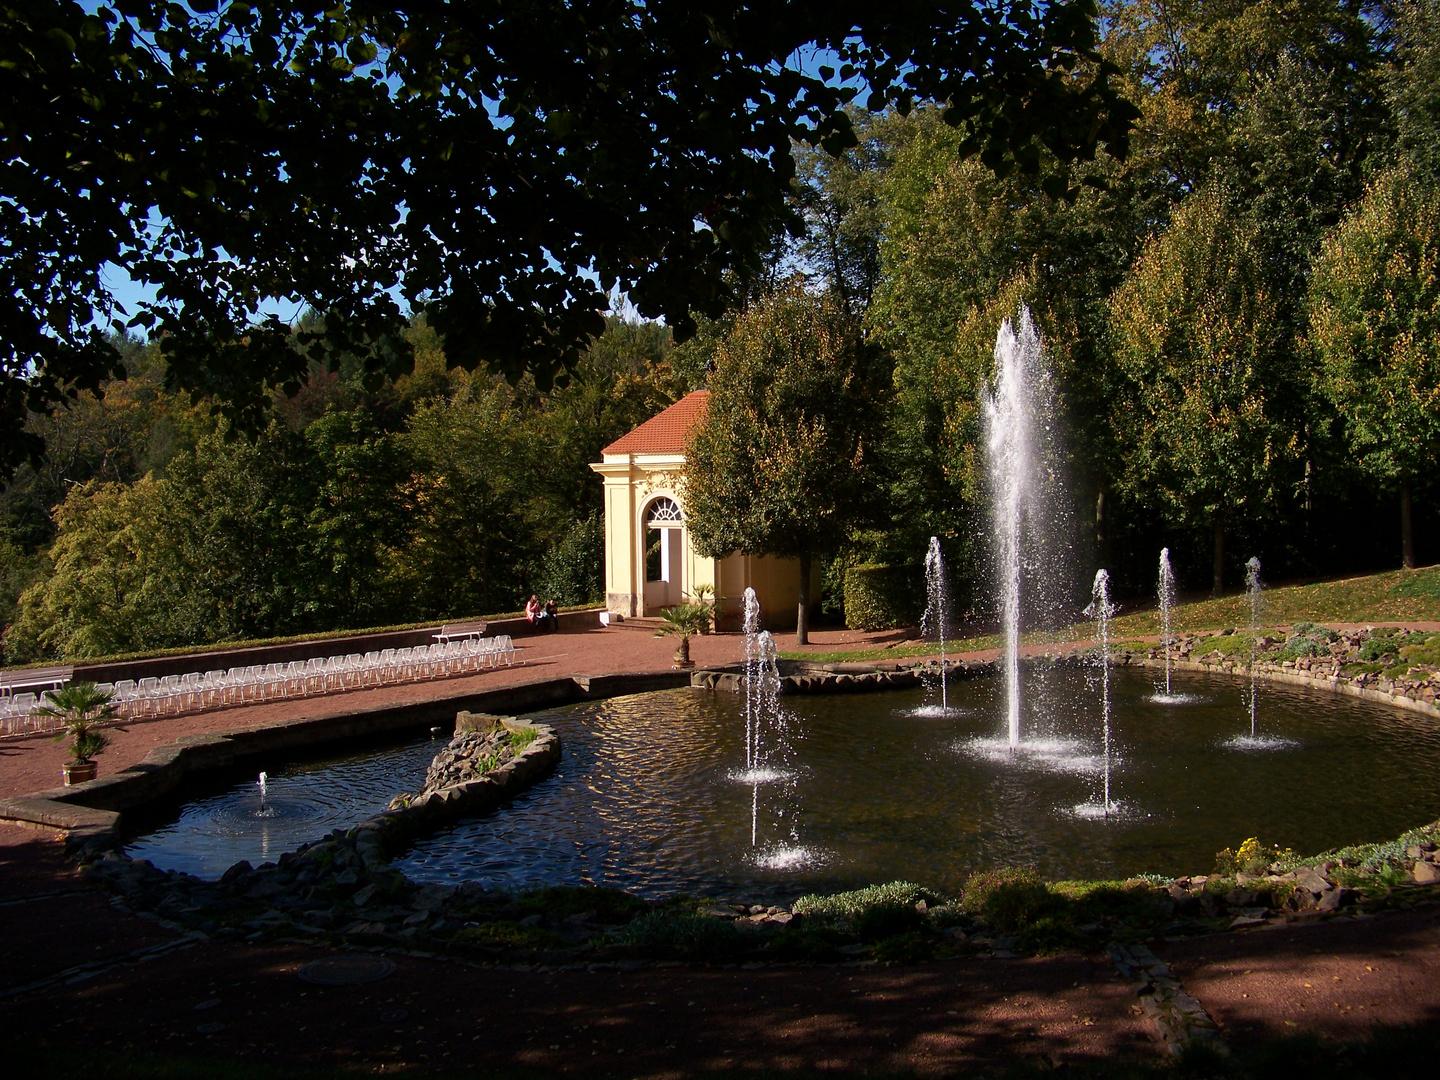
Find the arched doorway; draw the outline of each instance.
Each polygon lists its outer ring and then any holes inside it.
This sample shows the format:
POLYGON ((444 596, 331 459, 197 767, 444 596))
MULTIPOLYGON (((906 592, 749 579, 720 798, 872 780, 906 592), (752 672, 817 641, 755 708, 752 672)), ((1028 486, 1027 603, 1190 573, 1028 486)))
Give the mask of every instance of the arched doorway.
POLYGON ((643 527, 643 614, 652 615, 661 609, 681 603, 684 599, 683 564, 683 515, 677 501, 667 496, 660 496, 647 505, 642 515, 643 527))

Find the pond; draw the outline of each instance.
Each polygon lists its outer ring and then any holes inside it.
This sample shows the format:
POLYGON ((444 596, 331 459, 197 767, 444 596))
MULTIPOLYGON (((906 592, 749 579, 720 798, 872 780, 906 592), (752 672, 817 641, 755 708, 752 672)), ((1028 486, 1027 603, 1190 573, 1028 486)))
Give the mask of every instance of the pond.
MULTIPOLYGON (((1389 837, 1440 816, 1440 723, 1429 717, 1303 688, 1261 686, 1259 740, 1250 740, 1244 687, 1236 680, 1196 675, 1177 680, 1177 702, 1156 702, 1153 672, 1112 671, 1112 791, 1117 803, 1109 819, 1097 813, 1103 766, 1094 675, 1056 668, 1027 675, 1027 741, 1013 752, 996 737, 1003 724, 997 679, 951 682, 949 714, 940 714, 922 692, 784 698, 785 732, 762 735, 766 769, 746 774, 742 699, 681 689, 532 714, 561 734, 565 754, 557 772, 494 813, 425 839, 395 862, 413 880, 443 882, 474 880, 492 888, 594 883, 656 896, 682 892, 777 899, 901 878, 954 892, 975 869, 1000 864, 1033 866, 1051 878, 1209 872, 1216 851, 1252 836, 1303 852, 1389 837)), ((272 818, 262 819, 254 779, 189 801, 171 820, 131 843, 129 854, 210 877, 242 857, 257 862, 382 809, 395 792, 416 789, 439 742, 425 740, 329 762, 269 769, 272 818)))

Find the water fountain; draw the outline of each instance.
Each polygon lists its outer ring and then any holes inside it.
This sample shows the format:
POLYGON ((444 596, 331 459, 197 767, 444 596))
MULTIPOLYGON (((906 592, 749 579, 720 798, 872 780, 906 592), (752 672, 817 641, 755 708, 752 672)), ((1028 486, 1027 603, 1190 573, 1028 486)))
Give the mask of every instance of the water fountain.
POLYGON ((1172 696, 1171 673, 1171 651, 1172 647, 1171 628, 1171 611, 1175 594, 1175 579, 1169 556, 1169 551, 1167 546, 1161 550, 1159 565, 1158 595, 1162 622, 1162 645, 1165 655, 1165 695, 1167 699, 1172 696))
POLYGON ((264 816, 267 811, 266 803, 268 792, 268 774, 262 770, 258 777, 258 784, 260 792, 260 808, 259 815, 264 816))
MULTIPOLYGON (((752 850, 759 850, 760 793, 762 785, 784 784, 793 780, 793 774, 780 766, 787 753, 785 717, 779 703, 781 683, 776 646, 770 632, 760 629, 760 606, 754 588, 747 588, 744 594, 745 676, 744 680, 745 770, 737 777, 751 787, 750 839, 752 850), (762 747, 762 735, 770 738, 762 747)), ((802 863, 808 856, 802 847, 782 846, 757 857, 758 864, 769 868, 782 869, 802 863)), ((790 840, 798 840, 798 826, 794 813, 790 809, 790 840)), ((789 808, 777 807, 777 814, 783 817, 789 808)))
POLYGON ((1063 566, 1070 546, 1058 540, 1067 531, 1059 502, 1061 484, 1052 469, 1057 457, 1052 441, 1056 438, 1052 389, 1044 364, 1042 344, 1027 309, 1022 304, 1015 325, 1007 318, 1000 327, 995 348, 996 380, 982 394, 991 516, 994 536, 992 548, 1003 637, 1001 660, 1007 737, 1011 749, 1021 747, 1021 677, 1019 657, 1022 612, 1057 598, 1040 595, 1045 585, 1065 576, 1063 566))
POLYGON ((1250 612, 1250 660, 1249 665, 1250 683, 1249 706, 1251 725, 1251 740, 1257 739, 1257 670, 1260 603, 1261 599, 1260 560, 1252 556, 1246 564, 1246 585, 1249 596, 1250 612))
POLYGON ((760 605, 754 588, 746 587, 743 595, 744 607, 742 628, 745 640, 745 661, 744 700, 746 772, 754 772, 762 688, 762 659, 760 655, 760 605))
POLYGON ((938 639, 940 658, 939 682, 941 699, 940 716, 949 715, 946 640, 948 616, 948 590, 941 547, 938 537, 931 536, 924 564, 927 589, 927 606, 923 615, 921 625, 922 635, 928 640, 933 637, 938 639))
POLYGON ((1111 713, 1110 670, 1108 648, 1108 624, 1116 610, 1109 597, 1109 572, 1103 568, 1097 571, 1092 588, 1092 602, 1083 612, 1097 622, 1096 639, 1100 646, 1099 662, 1102 675, 1102 691, 1101 698, 1104 760, 1103 773, 1103 795, 1102 816, 1109 818, 1112 809, 1111 794, 1111 713))

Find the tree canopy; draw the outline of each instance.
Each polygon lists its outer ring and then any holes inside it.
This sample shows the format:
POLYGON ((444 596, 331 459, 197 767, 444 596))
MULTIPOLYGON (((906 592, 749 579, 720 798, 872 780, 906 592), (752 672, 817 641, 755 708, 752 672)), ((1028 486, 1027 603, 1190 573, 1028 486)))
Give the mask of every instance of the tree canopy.
POLYGON ((541 389, 574 365, 602 322, 612 286, 686 338, 697 315, 719 316, 777 231, 800 221, 786 203, 796 141, 836 152, 855 142, 846 106, 862 91, 871 110, 937 100, 971 152, 999 171, 1045 172, 1049 191, 1069 193, 1066 165, 1093 157, 1100 145, 1123 155, 1134 110, 1110 87, 1111 68, 1098 56, 1095 0, 867 3, 845 0, 727 5, 681 0, 379 2, 121 0, 88 8, 71 0, 7 0, 0 4, 0 233, 0 468, 41 450, 23 419, 122 372, 108 329, 146 326, 163 344, 169 386, 206 393, 236 427, 262 428, 272 390, 296 390, 310 362, 337 350, 362 357, 373 388, 411 363, 404 319, 421 312, 445 338, 451 364, 533 375, 541 389), (156 288, 156 299, 125 312, 115 303, 107 263, 156 288), (319 312, 317 324, 296 336, 270 300, 319 312), (839 62, 811 73, 789 62, 803 50, 822 50, 839 62))
POLYGON ((836 548, 848 530, 868 518, 879 493, 874 454, 881 430, 886 381, 875 351, 862 343, 857 326, 832 297, 811 295, 795 282, 747 308, 717 351, 705 415, 692 432, 683 484, 688 529, 696 551, 709 558, 738 552, 800 559, 799 641, 806 641, 811 558, 836 548))
POLYGON ((1411 484, 1434 467, 1440 452, 1440 192, 1418 185, 1411 169, 1401 166, 1379 175, 1359 204, 1324 245, 1310 284, 1310 338, 1319 359, 1319 384, 1327 400, 1344 422, 1344 436, 1357 464, 1374 484, 1399 488, 1402 500, 1402 540, 1404 565, 1416 566, 1411 519, 1411 484))

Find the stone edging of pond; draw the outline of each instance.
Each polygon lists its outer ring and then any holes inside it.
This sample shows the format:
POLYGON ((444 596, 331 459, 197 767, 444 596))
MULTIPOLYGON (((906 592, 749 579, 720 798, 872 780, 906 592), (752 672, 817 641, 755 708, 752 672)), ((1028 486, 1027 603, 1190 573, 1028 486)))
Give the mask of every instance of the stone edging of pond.
POLYGON ((181 736, 175 742, 154 748, 137 764, 93 781, 0 800, 0 819, 64 830, 70 850, 93 854, 119 844, 123 813, 162 798, 177 790, 185 778, 271 755, 281 755, 360 738, 375 738, 454 722, 457 711, 518 713, 688 685, 689 673, 668 671, 587 677, 568 677, 378 709, 334 708, 297 719, 280 720, 244 728, 181 736))
MULTIPOLYGON (((895 662, 853 663, 820 665, 791 661, 783 666, 792 672, 781 676, 782 695, 870 692, 923 686, 925 677, 938 674, 939 663, 934 660, 911 665, 895 662)), ((1255 666, 1255 676, 1268 682, 1298 686, 1348 695, 1440 718, 1440 686, 1431 685, 1433 679, 1408 682, 1377 680, 1368 674, 1353 678, 1337 671, 1316 676, 1297 669, 1295 664, 1260 661, 1255 666)), ((1250 668, 1243 662, 1223 659, 1205 660, 1171 659, 1171 670, 1249 678, 1250 668)), ((741 692, 744 671, 728 668, 694 672, 691 685, 712 691, 741 692)), ((1094 646, 1076 646, 1064 652, 1022 658, 1022 665, 1075 665, 1095 662, 1094 646)), ((1165 669, 1165 659, 1157 649, 1147 651, 1111 650, 1110 665, 1165 669)), ((992 675, 998 672, 998 661, 955 660, 944 663, 949 677, 965 679, 992 675)))
MULTIPOLYGON (((1301 686, 1346 695, 1440 718, 1440 708, 1436 704, 1436 688, 1422 685, 1418 690, 1412 685, 1389 683, 1372 687, 1339 672, 1316 677, 1269 662, 1261 661, 1255 665, 1255 676, 1268 682, 1301 686)), ((1171 670, 1249 677, 1250 671, 1245 663, 1226 660, 1198 661, 1171 659, 1171 670)), ((1111 666, 1136 666, 1162 670, 1166 667, 1163 655, 1154 650, 1150 653, 1124 652, 1111 653, 1111 666)))

